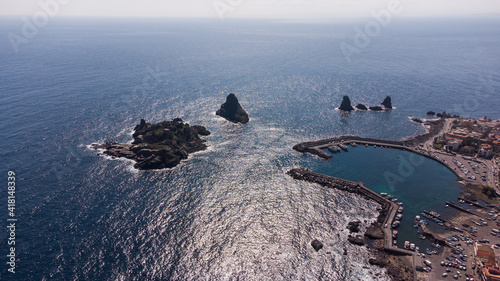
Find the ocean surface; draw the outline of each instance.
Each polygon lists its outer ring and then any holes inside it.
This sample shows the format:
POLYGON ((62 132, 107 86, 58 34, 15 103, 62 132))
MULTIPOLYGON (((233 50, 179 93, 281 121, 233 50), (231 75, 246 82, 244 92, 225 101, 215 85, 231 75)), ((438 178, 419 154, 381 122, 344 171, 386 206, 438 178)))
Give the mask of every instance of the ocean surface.
POLYGON ((32 38, 19 45, 17 54, 8 38, 9 31, 22 35, 22 18, 0 18, 0 130, 2 134, 0 145, 1 173, 6 187, 8 170, 16 172, 16 274, 7 271, 7 193, 4 187, 0 201, 0 265, 0 280, 388 280, 383 269, 366 265, 369 258, 367 249, 347 243, 347 223, 358 219, 369 223, 377 217, 376 204, 342 192, 292 180, 284 172, 298 166, 352 180, 361 181, 378 192, 391 192, 404 201, 409 213, 416 212, 446 198, 457 196, 459 187, 453 174, 432 160, 424 160, 401 184, 391 187, 384 177, 385 171, 394 172, 400 160, 412 157, 408 153, 360 147, 326 160, 292 151, 291 147, 298 142, 348 134, 396 140, 426 132, 423 127, 408 120, 410 116, 424 118, 428 110, 452 112, 467 117, 500 117, 500 53, 500 20, 493 18, 395 19, 348 60, 339 47, 341 43, 354 44, 355 27, 363 28, 371 19, 332 20, 328 22, 210 19, 197 20, 77 19, 54 18, 32 38), (136 171, 129 161, 109 160, 88 149, 90 143, 130 142, 133 127, 143 118, 151 123, 176 118, 207 127, 213 134, 206 138, 210 149, 195 154, 174 169, 158 171, 136 171), (230 92, 234 92, 251 118, 247 125, 235 125, 216 116, 215 112, 230 92), (354 104, 377 105, 389 94, 396 109, 385 112, 352 112, 346 115, 336 110, 343 95, 349 95, 354 104), (324 242, 324 249, 316 253, 309 244, 314 238, 324 242))

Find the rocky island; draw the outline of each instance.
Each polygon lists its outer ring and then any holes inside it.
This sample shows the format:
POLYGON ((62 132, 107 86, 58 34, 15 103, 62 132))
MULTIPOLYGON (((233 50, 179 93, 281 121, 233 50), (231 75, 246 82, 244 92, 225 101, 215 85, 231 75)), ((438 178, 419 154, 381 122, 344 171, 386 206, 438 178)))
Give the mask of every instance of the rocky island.
POLYGON ((339 108, 339 110, 344 111, 350 112, 350 111, 354 110, 354 109, 351 104, 351 102, 348 96, 343 96, 343 99, 341 104, 339 108))
POLYGON ((382 103, 382 105, 385 106, 383 107, 387 109, 391 109, 393 108, 392 105, 391 97, 389 96, 387 96, 382 103))
POLYGON ((239 103, 237 98, 232 92, 226 97, 226 102, 222 104, 220 109, 215 114, 223 117, 229 121, 236 123, 247 123, 249 120, 248 114, 243 109, 239 103))
POLYGON ((372 111, 383 111, 383 108, 379 106, 373 106, 368 108, 372 111))
POLYGON ((368 110, 368 108, 363 104, 359 104, 355 106, 358 110, 368 110))
POLYGON ((200 138, 200 135, 206 136, 211 133, 202 126, 191 126, 178 117, 170 121, 165 121, 155 124, 147 123, 144 119, 135 127, 133 136, 134 140, 132 144, 121 144, 113 142, 109 142, 105 144, 92 144, 91 147, 97 150, 104 149, 103 154, 113 157, 130 159, 136 161, 134 167, 141 170, 171 168, 179 164, 181 160, 187 159, 188 155, 195 152, 207 149, 206 141, 200 138))

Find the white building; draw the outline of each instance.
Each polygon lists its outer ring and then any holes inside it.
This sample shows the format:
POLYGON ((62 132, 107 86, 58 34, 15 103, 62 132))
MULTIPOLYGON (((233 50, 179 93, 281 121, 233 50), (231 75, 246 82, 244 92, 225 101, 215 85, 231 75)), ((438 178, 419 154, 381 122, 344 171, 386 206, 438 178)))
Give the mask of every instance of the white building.
POLYGON ((459 148, 460 144, 461 143, 456 140, 452 140, 447 143, 449 144, 447 144, 449 149, 453 151, 457 151, 459 148))

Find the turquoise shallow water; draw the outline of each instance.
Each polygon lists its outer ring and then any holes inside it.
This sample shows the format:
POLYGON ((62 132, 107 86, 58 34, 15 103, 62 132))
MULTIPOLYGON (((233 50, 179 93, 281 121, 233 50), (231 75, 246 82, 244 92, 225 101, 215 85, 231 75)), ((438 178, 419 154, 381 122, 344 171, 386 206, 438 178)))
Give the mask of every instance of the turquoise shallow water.
MULTIPOLYGON (((365 186, 379 193, 384 192, 390 194, 403 203, 404 209, 402 222, 399 228, 398 246, 403 247, 404 241, 407 240, 415 243, 423 250, 428 247, 428 243, 421 241, 413 225, 414 218, 424 210, 429 211, 436 211, 446 219, 458 213, 455 209, 445 207, 445 201, 456 201, 461 190, 455 174, 439 162, 411 152, 395 149, 360 145, 356 147, 349 146, 349 151, 335 154, 331 160, 318 161, 317 165, 313 168, 316 172, 357 182, 363 182, 365 186)), ((444 229, 433 222, 428 221, 433 229, 444 229)))

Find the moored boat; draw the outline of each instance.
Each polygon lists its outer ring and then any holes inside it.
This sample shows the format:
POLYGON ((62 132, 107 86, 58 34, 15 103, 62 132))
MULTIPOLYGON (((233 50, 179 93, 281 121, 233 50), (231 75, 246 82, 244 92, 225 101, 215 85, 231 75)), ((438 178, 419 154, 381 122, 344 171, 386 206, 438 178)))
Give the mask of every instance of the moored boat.
POLYGON ((395 228, 399 227, 400 223, 400 221, 396 220, 392 223, 392 227, 395 228))
POLYGON ((334 145, 331 146, 330 147, 329 145, 328 150, 333 153, 337 153, 340 152, 340 148, 338 146, 334 145))
POLYGON ((348 147, 344 144, 340 144, 338 145, 342 150, 347 151, 348 151, 348 147))

